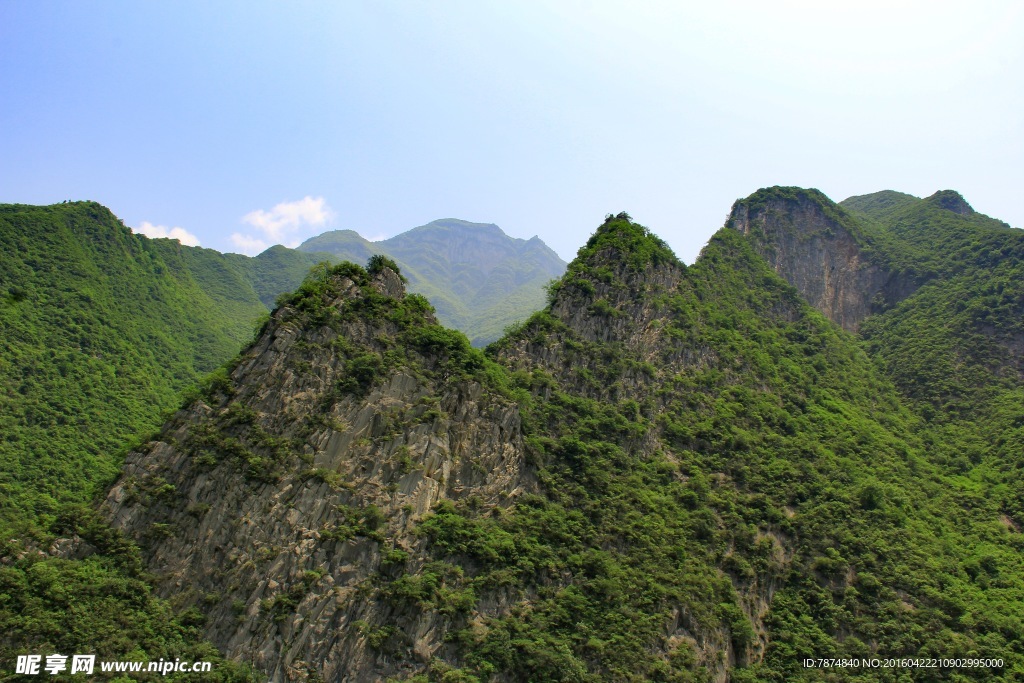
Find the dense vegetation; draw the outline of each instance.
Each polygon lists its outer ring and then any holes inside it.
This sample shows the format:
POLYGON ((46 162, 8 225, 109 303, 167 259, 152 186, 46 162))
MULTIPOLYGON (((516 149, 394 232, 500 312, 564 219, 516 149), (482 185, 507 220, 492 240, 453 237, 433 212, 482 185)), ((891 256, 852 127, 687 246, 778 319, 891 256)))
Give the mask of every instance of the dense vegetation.
MULTIPOLYGON (((338 256, 316 250, 335 232, 310 241, 304 252, 276 246, 253 258, 132 234, 109 210, 91 201, 41 207, 0 205, 0 234, 7 249, 0 256, 0 367, 3 371, 0 414, 0 528, 24 532, 39 521, 45 529, 63 502, 84 503, 116 473, 124 449, 158 426, 163 415, 177 405, 179 392, 233 356, 280 294, 296 289, 315 263, 338 256)), ((485 338, 540 306, 541 287, 553 275, 528 257, 512 283, 492 281, 491 314, 468 311, 474 304, 460 303, 460 320, 474 319, 485 338)), ((444 301, 454 295, 428 279, 451 277, 451 267, 427 269, 416 281, 444 301)), ((400 236, 392 240, 410 261, 417 252, 429 252, 432 245, 400 236)))
MULTIPOLYGON (((366 508, 332 531, 340 542, 358 536, 381 542, 381 561, 372 589, 397 612, 435 612, 447 619, 448 643, 413 680, 473 683, 494 678, 543 681, 705 681, 728 669, 730 680, 970 681, 1024 679, 1024 387, 1019 357, 1024 345, 1024 237, 997 221, 974 213, 958 194, 945 192, 923 200, 888 191, 835 204, 802 190, 851 231, 873 263, 911 275, 920 286, 911 296, 863 322, 861 339, 843 332, 807 305, 734 230, 722 229, 690 268, 680 263, 664 243, 625 214, 609 215, 549 293, 549 305, 482 352, 463 335, 433 323, 427 299, 413 295, 397 300, 374 293, 370 279, 399 260, 375 255, 366 267, 319 265, 293 294, 280 298, 312 326, 338 328, 361 320, 391 330, 370 349, 339 337, 330 348, 344 357, 346 373, 332 391, 355 401, 400 369, 434 383, 473 381, 519 405, 535 489, 508 508, 485 505, 474 495, 439 503, 415 528, 426 549, 417 557, 388 545, 379 508, 366 508), (804 669, 804 657, 1001 657, 1002 669, 804 669), (354 281, 363 295, 340 311, 328 305, 339 277, 354 281), (484 608, 505 601, 512 606, 498 615, 484 608)), ((27 487, 33 472, 9 454, 4 485, 32 506, 30 516, 8 518, 34 528, 35 542, 8 544, 0 574, 0 618, 7 634, 1 660, 31 644, 149 658, 201 654, 202 607, 176 615, 147 589, 136 548, 78 506, 94 483, 59 495, 27 487), (58 536, 82 539, 96 551, 79 561, 59 560, 36 552, 58 536)), ((116 248, 218 311, 227 308, 240 271, 230 265, 195 276, 197 251, 170 249, 114 230, 116 248)), ((27 340, 43 323, 24 302, 46 300, 32 274, 46 265, 31 257, 0 271, 6 295, 0 313, 27 340)), ((78 352, 129 353, 82 320, 95 301, 122 318, 94 269, 62 289, 91 297, 79 308, 63 304, 78 352)), ((246 418, 228 410, 209 431, 210 449, 233 455, 246 481, 274 482, 289 461, 227 443, 246 418)), ((147 292, 116 290, 180 325, 177 289, 155 284, 147 292)), ((398 632, 355 622, 380 657, 400 657, 398 632)), ((179 387, 207 363, 163 344, 179 387)), ((28 427, 40 410, 12 384, 4 397, 28 427)), ((39 220, 77 228, 76 212, 99 210, 88 204, 54 208, 39 220)), ((93 479, 101 482, 116 465, 115 451, 136 433, 126 429, 93 479)), ((231 384, 222 370, 204 384, 211 401, 231 384)), ((282 621, 298 602, 289 598, 268 606, 268 617, 282 621)), ((4 363, 32 356, 5 338, 4 363)), ((46 379, 56 398, 75 393, 56 379, 46 379)), ((223 664, 224 680, 243 680, 249 673, 223 664)), ((30 347, 44 360, 56 335, 30 347)), ((92 408, 109 433, 116 418, 92 408)), ((85 269, 69 254, 62 274, 85 269)), ((197 336, 204 349, 218 348, 219 338, 197 336)), ((63 403, 49 408, 53 416, 73 414, 63 403)), ((115 380, 133 367, 107 370, 115 380)))
POLYGON ((943 656, 958 653, 1005 658, 1006 670, 831 671, 845 680, 969 680, 1024 673, 1022 537, 999 520, 999 510, 978 489, 952 477, 932 461, 928 433, 854 341, 812 311, 731 230, 717 234, 694 266, 685 270, 658 240, 624 217, 608 221, 582 251, 557 289, 552 306, 493 348, 535 396, 526 409, 543 493, 496 517, 461 506, 442 506, 423 530, 477 596, 516 586, 523 598, 509 616, 466 629, 459 638, 467 653, 461 681, 503 672, 521 680, 707 680, 718 663, 700 650, 707 647, 736 667, 731 680, 818 680, 821 673, 801 668, 802 657, 943 656), (615 320, 624 333, 607 342, 586 339, 615 320), (553 312, 588 309, 592 320, 567 324, 553 312), (681 279, 677 288, 651 284, 672 281, 672 271, 681 279))
POLYGON ((1024 522, 1024 460, 1021 447, 1024 442, 1024 366, 1020 360, 1024 342, 1024 232, 976 212, 957 194, 946 190, 924 200, 888 192, 849 199, 840 205, 849 208, 876 242, 876 258, 894 267, 920 275, 924 285, 896 307, 866 320, 862 330, 869 352, 881 361, 888 374, 928 423, 928 448, 933 461, 941 464, 962 488, 980 493, 991 513, 1001 515, 1007 527, 1016 531, 1024 522))
POLYGON ((194 263, 209 250, 191 250, 169 240, 152 240, 132 234, 106 209, 90 201, 44 207, 0 206, 0 231, 5 247, 0 254, 0 477, 0 532, 25 531, 39 521, 45 528, 64 502, 84 502, 117 472, 123 449, 159 424, 163 413, 176 405, 179 391, 229 358, 251 334, 253 321, 263 310, 258 301, 239 292, 241 282, 228 271, 196 268, 194 263))
POLYGON ((262 309, 257 300, 238 295, 240 280, 229 271, 196 267, 208 250, 192 250, 166 240, 151 240, 132 234, 106 209, 90 201, 46 207, 0 206, 0 231, 5 247, 0 254, 0 456, 0 631, 4 632, 0 655, 6 669, 17 653, 89 652, 111 659, 191 658, 217 660, 215 680, 248 680, 246 672, 224 664, 214 650, 200 642, 201 614, 173 615, 167 604, 151 596, 136 550, 81 507, 117 473, 125 449, 158 426, 163 413, 178 404, 180 391, 229 357, 251 333, 253 320, 262 309), (42 553, 56 537, 76 534, 97 551, 84 560, 57 559, 42 553))

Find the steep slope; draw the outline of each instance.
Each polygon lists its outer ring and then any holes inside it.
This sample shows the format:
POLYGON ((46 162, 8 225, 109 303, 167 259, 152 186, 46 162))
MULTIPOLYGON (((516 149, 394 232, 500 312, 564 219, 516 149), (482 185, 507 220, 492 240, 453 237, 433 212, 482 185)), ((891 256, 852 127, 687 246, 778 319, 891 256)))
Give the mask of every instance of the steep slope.
POLYGON ((377 256, 366 271, 349 263, 317 271, 277 310, 258 339, 237 360, 231 373, 175 416, 157 440, 128 456, 124 474, 108 497, 106 507, 115 524, 150 549, 145 555, 160 592, 181 607, 200 606, 208 615, 206 636, 227 652, 266 669, 275 680, 320 676, 325 680, 372 681, 410 669, 446 646, 443 636, 451 622, 474 603, 472 589, 440 565, 423 563, 424 538, 414 532, 416 519, 445 500, 470 499, 477 505, 505 507, 528 486, 518 412, 492 377, 491 365, 461 334, 439 327, 424 297, 405 294, 391 263, 377 256), (382 576, 398 577, 407 566, 415 580, 382 585, 382 576), (434 609, 420 610, 404 607, 407 600, 429 602, 434 609))
MULTIPOLYGON (((871 251, 872 240, 863 227, 817 190, 775 187, 760 191, 734 204, 727 225, 749 237, 761 256, 767 260, 773 269, 799 290, 803 297, 831 320, 848 331, 855 331, 864 318, 904 299, 919 286, 921 278, 876 261, 871 251)), ((894 202, 900 198, 886 198, 894 202)))
MULTIPOLYGON (((231 656, 248 660, 282 680, 706 681, 821 680, 802 658, 976 655, 1003 659, 1004 667, 967 671, 978 680, 1024 674, 1022 539, 985 495, 931 460, 928 432, 857 343, 805 303, 736 229, 720 230, 693 267, 685 268, 660 240, 622 214, 608 217, 551 292, 550 306, 489 348, 490 362, 460 335, 436 326, 424 298, 402 294, 394 266, 376 256, 367 271, 348 265, 318 271, 276 314, 230 372, 167 423, 157 439, 132 455, 105 504, 106 515, 141 544, 160 593, 207 614, 205 633, 231 656)), ((903 669, 902 677, 926 681, 967 672, 903 669)), ((891 672, 856 669, 840 672, 846 680, 884 680, 891 672)))
MULTIPOLYGON (((1024 526, 1024 421, 1024 321, 1024 232, 975 211, 958 193, 946 189, 924 199, 889 191, 848 199, 841 203, 865 235, 867 245, 859 254, 874 266, 921 284, 918 289, 894 306, 883 307, 861 321, 859 328, 865 347, 925 421, 919 430, 927 459, 940 469, 955 490, 970 493, 988 518, 998 521, 987 534, 1009 538, 1019 549, 1019 532, 1024 526)), ((972 581, 987 588, 987 580, 1000 576, 1006 555, 980 550, 962 563, 972 581)), ((780 273, 795 283, 799 275, 784 267, 780 273)), ((771 250, 771 244, 758 243, 759 250, 771 250)), ((776 194, 777 187, 758 194, 776 194)))
MULTIPOLYGON (((12 671, 17 654, 90 653, 102 660, 208 660, 215 666, 209 681, 252 681, 251 674, 225 662, 199 635, 200 613, 178 613, 151 593, 137 551, 84 506, 117 475, 125 449, 161 424, 161 413, 178 405, 178 392, 233 354, 251 333, 252 319, 262 307, 252 294, 246 298, 246 281, 230 267, 208 268, 204 265, 225 265, 217 252, 184 248, 169 240, 151 240, 131 233, 105 208, 89 201, 43 207, 0 205, 0 356, 0 661, 5 662, 4 680, 20 680, 12 671)), ((153 681, 162 677, 143 674, 137 680, 153 681)))
MULTIPOLYGON (((976 489, 965 487, 928 461, 913 419, 858 346, 810 311, 732 229, 720 231, 685 274, 656 241, 611 220, 572 263, 550 309, 502 345, 501 355, 536 378, 546 400, 535 417, 544 425, 546 466, 538 478, 560 493, 560 504, 585 514, 573 527, 582 552, 600 555, 598 573, 574 572, 571 585, 529 610, 516 626, 518 633, 556 630, 556 638, 574 653, 577 666, 606 679, 637 672, 650 679, 686 680, 679 664, 695 661, 718 676, 732 664, 731 680, 817 680, 816 672, 799 669, 800 657, 825 653, 849 656, 934 653, 991 648, 1020 671, 1021 537, 1000 521, 1001 511, 976 489), (572 622, 558 625, 556 614, 573 613, 572 622)), ((877 680, 877 672, 846 670, 846 679, 877 680)), ((528 670, 528 648, 515 664, 528 670)), ((1001 678, 1003 670, 979 673, 1001 678)))
POLYGON ((330 252, 340 259, 363 262, 373 254, 384 254, 395 260, 408 280, 410 291, 424 294, 433 304, 442 323, 465 332, 475 346, 481 346, 498 338, 504 328, 527 317, 544 305, 543 287, 551 280, 564 272, 565 264, 537 237, 527 240, 507 237, 496 225, 472 223, 455 219, 437 220, 380 242, 368 242, 353 231, 333 231, 311 239, 299 246, 298 250, 330 252))
MULTIPOLYGON (((253 258, 133 234, 109 210, 91 201, 44 206, 0 205, 0 236, 8 247, 0 257, 0 365, 4 377, 0 394, 0 529, 50 525, 62 504, 86 502, 118 469, 125 447, 158 425, 162 413, 177 406, 177 393, 232 357, 281 293, 295 290, 314 264, 337 256, 315 249, 318 244, 337 250, 340 244, 370 244, 354 233, 328 233, 307 243, 307 252, 275 246, 253 258)), ((480 226, 454 221, 445 230, 462 230, 443 238, 432 228, 417 238, 394 237, 396 248, 429 260, 431 248, 443 253, 428 270, 430 278, 454 278, 463 283, 457 291, 418 275, 418 284, 455 312, 456 322, 478 330, 482 340, 495 337, 503 327, 542 306, 542 287, 562 264, 539 240, 512 240, 490 225, 489 239, 469 238, 480 226), (488 274, 459 279, 457 269, 488 274), (465 237, 468 251, 460 256, 455 243, 465 237), (467 259, 479 263, 472 268, 462 265, 467 259)))
MULTIPOLYGON (((1021 385, 1024 369, 1021 354, 1024 349, 1024 231, 1011 229, 1005 223, 974 212, 963 198, 953 191, 942 191, 928 198, 904 202, 901 207, 881 212, 862 207, 857 214, 874 234, 876 261, 929 282, 912 299, 872 320, 863 333, 909 396, 930 403, 933 408, 970 412, 987 402, 976 391, 1021 385)), ((862 198, 848 200, 854 208, 862 198)))
POLYGON ((879 235, 880 254, 896 267, 927 274, 932 280, 897 307, 865 321, 862 331, 869 351, 880 359, 890 376, 930 422, 932 458, 962 479, 961 485, 981 493, 1010 529, 1024 528, 1024 460, 1021 447, 1024 442, 1024 291, 1024 232, 975 211, 958 193, 946 190, 881 214, 856 204, 861 198, 846 200, 879 235))
POLYGON ((105 484, 120 466, 119 457, 130 442, 159 425, 161 412, 176 406, 178 392, 228 358, 251 333, 252 321, 262 309, 246 282, 230 269, 201 270, 194 263, 204 255, 169 240, 151 240, 131 233, 105 208, 90 201, 42 207, 0 205, 0 235, 5 246, 0 255, 0 488, 0 530, 34 524, 36 519, 52 519, 60 503, 86 501, 98 482, 105 484))
POLYGON ((793 188, 768 188, 735 203, 729 225, 747 236, 761 255, 816 308, 850 331, 861 330, 872 352, 882 360, 901 389, 914 401, 927 403, 929 416, 939 411, 977 417, 977 410, 990 404, 995 389, 1018 387, 1024 374, 1024 322, 1024 233, 974 211, 960 195, 947 189, 924 199, 889 191, 848 199, 838 206, 816 191, 793 188))
POLYGON ((761 255, 817 309, 849 331, 862 331, 902 389, 912 398, 962 411, 977 403, 974 390, 985 385, 1017 384, 1024 370, 1021 354, 1024 349, 1024 288, 1019 277, 1024 257, 1024 233, 976 212, 956 191, 944 190, 924 199, 890 191, 850 198, 838 206, 815 189, 767 188, 735 203, 728 225, 747 236, 761 255))

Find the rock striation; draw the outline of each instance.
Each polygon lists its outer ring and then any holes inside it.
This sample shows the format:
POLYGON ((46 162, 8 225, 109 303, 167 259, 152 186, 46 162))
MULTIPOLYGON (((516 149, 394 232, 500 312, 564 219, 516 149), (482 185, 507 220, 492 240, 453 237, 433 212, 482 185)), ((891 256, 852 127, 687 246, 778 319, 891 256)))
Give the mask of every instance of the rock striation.
POLYGON ((382 572, 408 564, 414 570, 424 539, 413 532, 417 520, 441 500, 458 500, 471 494, 482 504, 505 507, 532 484, 524 469, 524 452, 518 407, 463 370, 480 352, 468 348, 464 337, 438 327, 426 301, 406 294, 400 277, 387 265, 370 274, 348 263, 322 272, 279 309, 231 369, 175 415, 155 440, 128 456, 123 473, 103 504, 112 524, 140 542, 160 593, 182 609, 195 606, 205 614, 206 637, 231 657, 251 662, 277 680, 379 681, 428 660, 443 644, 445 614, 403 613, 381 597, 375 582, 382 572), (402 656, 383 655, 376 648, 384 637, 393 637, 402 656))
MULTIPOLYGON (((825 319, 811 303, 853 330, 882 299, 904 297, 916 283, 883 268, 861 226, 814 191, 773 188, 742 201, 692 266, 681 264, 663 242, 624 214, 608 216, 550 292, 548 305, 481 353, 462 335, 439 327, 424 297, 405 294, 395 263, 375 255, 365 270, 351 264, 319 268, 273 315, 254 343, 175 415, 153 441, 132 454, 103 506, 107 519, 139 543, 156 586, 228 656, 252 663, 276 681, 672 681, 795 680, 806 673, 801 658, 818 653, 878 657, 981 647, 997 634, 960 619, 964 609, 947 601, 945 588, 956 586, 1002 619, 1018 613, 962 582, 964 551, 984 537, 995 553, 966 570, 976 576, 1011 570, 1016 537, 993 538, 993 510, 946 485, 945 465, 933 463, 914 416, 860 341, 825 319)), ((910 300, 871 320, 902 313, 910 300)))

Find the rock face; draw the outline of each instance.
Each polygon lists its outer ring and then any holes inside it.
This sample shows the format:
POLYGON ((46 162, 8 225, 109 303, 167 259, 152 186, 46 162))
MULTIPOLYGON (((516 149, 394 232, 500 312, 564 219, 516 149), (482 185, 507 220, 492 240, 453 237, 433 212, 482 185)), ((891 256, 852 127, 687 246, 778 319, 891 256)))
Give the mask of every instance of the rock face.
POLYGON ((129 455, 122 475, 103 505, 113 524, 141 542, 159 592, 182 608, 195 605, 206 615, 206 636, 230 657, 249 661, 279 680, 372 681, 400 674, 441 648, 447 615, 403 611, 379 596, 375 577, 406 564, 414 571, 422 539, 411 532, 417 520, 441 499, 459 499, 471 492, 483 505, 506 506, 531 485, 525 473, 519 409, 461 369, 462 354, 479 352, 450 343, 450 333, 437 326, 423 298, 405 295, 400 277, 385 266, 371 276, 350 264, 326 272, 280 309, 232 370, 170 420, 157 440, 129 455), (388 637, 398 644, 384 656, 375 648, 388 637))
POLYGON ((865 252, 866 242, 850 217, 839 207, 818 191, 792 188, 769 188, 734 203, 727 225, 751 238, 755 247, 777 273, 795 287, 806 300, 830 319, 848 331, 855 332, 864 318, 894 305, 914 292, 918 285, 911 277, 892 272, 873 262, 865 252))

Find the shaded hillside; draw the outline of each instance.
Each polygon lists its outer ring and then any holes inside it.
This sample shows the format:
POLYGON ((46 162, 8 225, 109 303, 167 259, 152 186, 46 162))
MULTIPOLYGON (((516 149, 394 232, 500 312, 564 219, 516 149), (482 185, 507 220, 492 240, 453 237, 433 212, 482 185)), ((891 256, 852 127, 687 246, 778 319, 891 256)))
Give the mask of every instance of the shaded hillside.
POLYGON ((817 190, 776 187, 760 191, 734 204, 727 225, 749 237, 760 255, 767 260, 773 269, 799 290, 804 298, 827 317, 848 331, 855 331, 867 316, 901 300, 914 291, 925 277, 921 274, 891 267, 888 262, 879 262, 871 248, 872 240, 866 228, 817 190))
MULTIPOLYGON (((345 265, 319 271, 277 311, 259 338, 207 392, 180 411, 153 441, 133 453, 104 507, 109 519, 139 542, 161 593, 206 614, 205 634, 228 653, 287 680, 662 680, 821 680, 800 661, 811 656, 950 656, 957 652, 1004 658, 1005 668, 967 671, 977 680, 1024 674, 1022 538, 981 490, 967 485, 931 456, 929 426, 912 413, 858 343, 806 304, 735 229, 721 230, 689 269, 647 230, 621 215, 605 221, 551 292, 550 306, 481 354, 461 335, 437 326, 424 299, 404 293, 390 263, 375 257, 367 270, 345 265)), ((899 672, 911 680, 959 679, 960 672, 910 669, 899 672)), ((842 671, 846 680, 882 680, 889 674, 865 669, 842 671)))
POLYGON ((962 486, 982 492, 1012 529, 1024 528, 1024 377, 1024 232, 974 211, 959 194, 945 190, 925 199, 910 201, 897 210, 880 213, 863 206, 865 197, 844 201, 878 233, 879 254, 895 267, 926 274, 930 279, 911 299, 864 322, 863 331, 868 350, 880 359, 889 374, 932 424, 934 458, 962 478, 962 486))
POLYGON ((432 302, 442 323, 465 332, 475 346, 481 346, 498 338, 506 326, 524 319, 544 305, 544 285, 564 272, 565 263, 537 237, 527 240, 508 237, 496 225, 471 223, 455 219, 437 220, 380 242, 369 242, 352 231, 334 231, 309 239, 298 248, 301 252, 316 250, 333 254, 339 259, 363 263, 373 254, 384 254, 394 259, 408 279, 410 291, 423 294, 432 302))
POLYGON ((861 330, 873 354, 879 358, 908 397, 928 404, 926 411, 975 416, 977 410, 990 404, 997 390, 1020 387, 1024 369, 1024 232, 974 211, 958 193, 946 190, 924 199, 889 191, 849 199, 837 205, 816 190, 770 187, 735 203, 729 225, 747 236, 760 254, 815 307, 848 330, 861 330))

